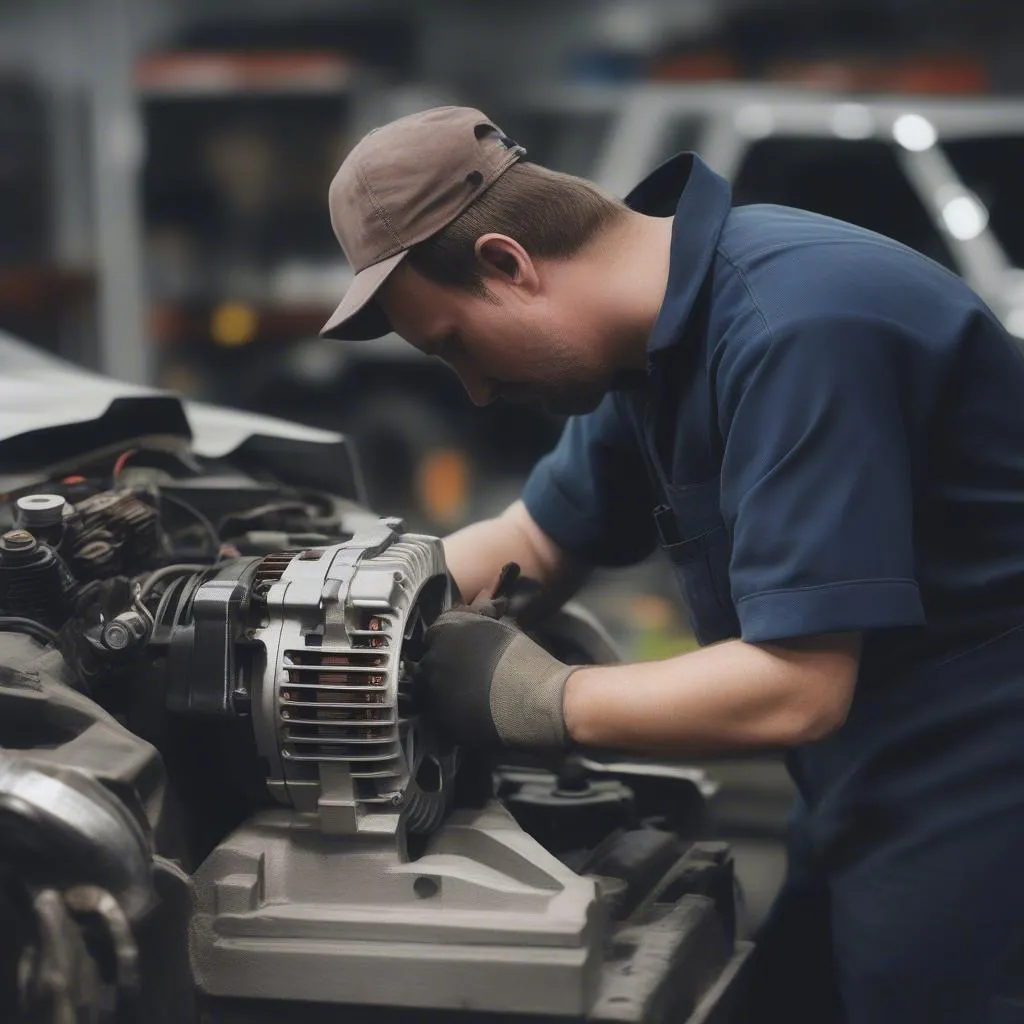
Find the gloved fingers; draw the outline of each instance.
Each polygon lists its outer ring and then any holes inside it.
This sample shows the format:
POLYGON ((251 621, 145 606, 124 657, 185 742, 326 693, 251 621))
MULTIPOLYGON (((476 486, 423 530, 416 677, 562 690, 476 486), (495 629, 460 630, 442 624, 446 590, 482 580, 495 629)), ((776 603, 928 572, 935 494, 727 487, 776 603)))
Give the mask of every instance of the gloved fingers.
POLYGON ((548 606, 548 596, 540 582, 528 577, 520 577, 516 584, 515 591, 508 600, 507 615, 523 628, 531 628, 543 617, 548 606))
POLYGON ((420 668, 442 666, 446 659, 454 659, 459 655, 478 648, 485 648, 493 644, 507 644, 513 637, 521 632, 514 623, 506 619, 498 618, 467 608, 454 608, 442 613, 427 630, 423 639, 423 647, 419 658, 420 668))
POLYGON ((509 562, 503 565, 492 582, 479 593, 469 607, 474 611, 495 619, 504 617, 508 612, 509 602, 520 574, 520 569, 517 563, 509 562))
POLYGON ((467 624, 478 622, 482 617, 491 618, 468 606, 461 606, 451 608, 441 613, 427 629, 424 635, 424 648, 428 650, 441 632, 449 632, 453 629, 465 629, 467 624))
POLYGON ((486 600, 479 598, 470 606, 474 613, 493 619, 501 619, 509 616, 510 608, 510 603, 508 598, 494 598, 486 600))
POLYGON ((470 605, 472 610, 491 618, 499 619, 508 618, 528 629, 543 614, 547 597, 543 587, 537 580, 522 575, 519 566, 511 562, 504 565, 490 586, 484 589, 470 605))
POLYGON ((494 599, 506 598, 512 594, 521 572, 519 565, 514 562, 508 562, 500 569, 495 582, 490 589, 490 597, 494 599))
POLYGON ((504 746, 560 749, 567 743, 563 706, 564 683, 574 669, 557 660, 508 619, 494 619, 466 607, 444 612, 428 630, 419 662, 416 685, 425 710, 441 732, 451 736, 464 746, 490 748, 504 746))

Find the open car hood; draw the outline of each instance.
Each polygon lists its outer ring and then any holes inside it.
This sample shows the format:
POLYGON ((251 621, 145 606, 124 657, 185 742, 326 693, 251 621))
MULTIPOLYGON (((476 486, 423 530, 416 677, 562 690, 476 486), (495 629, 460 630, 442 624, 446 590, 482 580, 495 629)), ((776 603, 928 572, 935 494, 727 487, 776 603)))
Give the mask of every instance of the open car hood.
POLYGON ((172 392, 107 378, 45 353, 0 330, 0 485, 8 490, 80 457, 118 447, 126 448, 142 439, 159 439, 162 444, 205 459, 230 461, 254 472, 268 472, 287 484, 327 489, 360 502, 366 500, 352 447, 343 435, 248 412, 183 400, 172 392))

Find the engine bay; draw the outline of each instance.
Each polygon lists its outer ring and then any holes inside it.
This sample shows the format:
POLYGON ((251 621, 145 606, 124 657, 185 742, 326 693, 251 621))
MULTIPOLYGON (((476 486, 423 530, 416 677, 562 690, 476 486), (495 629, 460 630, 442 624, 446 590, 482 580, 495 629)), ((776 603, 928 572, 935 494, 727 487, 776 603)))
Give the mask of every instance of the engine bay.
MULTIPOLYGON (((707 803, 715 788, 698 769, 576 754, 556 763, 484 763, 432 733, 419 713, 415 668, 426 629, 459 596, 446 570, 442 542, 370 512, 352 492, 339 494, 287 460, 215 459, 146 438, 88 453, 10 486, 0 507, 0 919, 13 923, 0 940, 0 1002, 17 1022, 333 1020, 340 1006, 346 1020, 685 1020, 728 989, 748 950, 737 941, 732 866, 727 847, 706 840, 707 803)), ((535 638, 559 657, 590 664, 615 657, 606 635, 581 609, 568 607, 537 628, 535 638)))

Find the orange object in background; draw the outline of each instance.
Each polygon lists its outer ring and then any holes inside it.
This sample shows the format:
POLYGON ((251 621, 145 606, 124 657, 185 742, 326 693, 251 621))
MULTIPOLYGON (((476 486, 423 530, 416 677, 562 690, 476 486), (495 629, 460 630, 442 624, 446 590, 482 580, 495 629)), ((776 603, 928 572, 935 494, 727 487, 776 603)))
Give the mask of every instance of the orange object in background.
POLYGON ((912 60, 896 70, 890 87, 895 91, 944 93, 957 95, 970 94, 982 94, 991 90, 992 82, 988 69, 982 62, 966 57, 949 57, 938 56, 912 60))
POLYGON ((342 88, 350 82, 355 66, 350 59, 338 53, 309 51, 268 53, 222 52, 183 52, 151 53, 139 59, 135 67, 135 86, 149 94, 207 94, 247 92, 320 90, 342 88))
POLYGON ((419 463, 417 475, 417 485, 421 506, 434 521, 445 526, 454 526, 462 521, 469 495, 469 463, 465 453, 452 449, 438 449, 427 454, 419 463))
POLYGON ((95 308, 96 292, 96 277, 91 270, 79 267, 37 264, 0 267, 0 327, 53 351, 64 328, 71 322, 87 323, 95 308))
POLYGON ((735 80, 741 77, 740 69, 735 59, 725 51, 712 50, 656 58, 650 65, 649 76, 653 81, 672 82, 689 82, 735 80))
POLYGON ((973 95, 987 93, 991 87, 991 78, 984 63, 970 56, 932 54, 914 56, 887 61, 870 58, 809 61, 800 60, 782 61, 768 67, 765 77, 771 82, 790 83, 837 91, 932 94, 937 95, 973 95))
MULTIPOLYGON (((878 58, 870 55, 812 59, 783 59, 768 64, 763 74, 753 79, 799 85, 831 91, 914 93, 944 95, 974 95, 988 93, 992 86, 990 71, 984 61, 970 54, 928 53, 891 58, 878 58)), ((686 52, 655 58, 648 68, 650 80, 664 82, 701 82, 745 80, 745 76, 738 60, 725 49, 686 52)))

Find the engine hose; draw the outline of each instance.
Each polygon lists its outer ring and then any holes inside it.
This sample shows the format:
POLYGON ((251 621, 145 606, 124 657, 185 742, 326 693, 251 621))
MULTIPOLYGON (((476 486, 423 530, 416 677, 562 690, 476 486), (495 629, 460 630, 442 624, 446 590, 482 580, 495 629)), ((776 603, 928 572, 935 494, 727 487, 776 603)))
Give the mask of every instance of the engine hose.
POLYGON ((192 563, 183 563, 166 566, 157 570, 148 576, 142 584, 138 597, 140 601, 146 598, 157 584, 167 579, 182 575, 205 571, 212 567, 208 564, 192 563))
POLYGON ((60 641, 56 632, 43 624, 28 618, 4 615, 0 617, 0 632, 16 632, 25 634, 45 644, 49 644, 60 649, 60 641))

